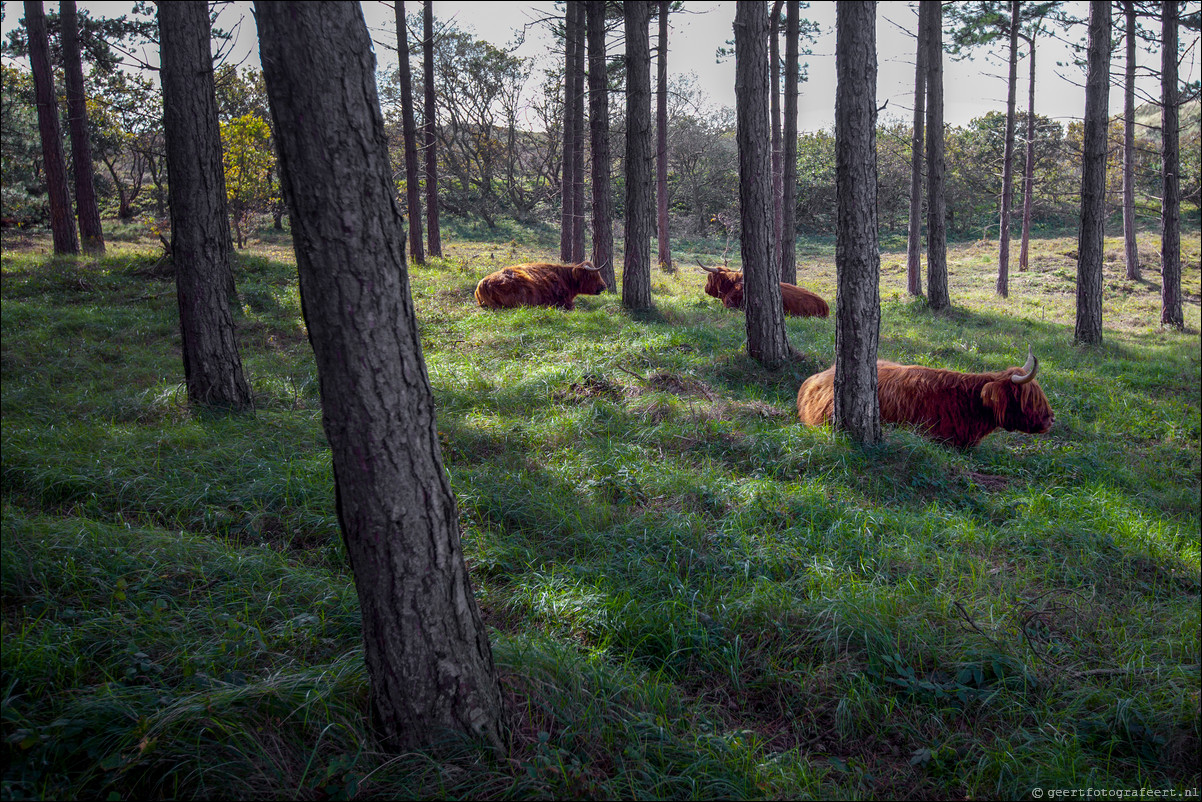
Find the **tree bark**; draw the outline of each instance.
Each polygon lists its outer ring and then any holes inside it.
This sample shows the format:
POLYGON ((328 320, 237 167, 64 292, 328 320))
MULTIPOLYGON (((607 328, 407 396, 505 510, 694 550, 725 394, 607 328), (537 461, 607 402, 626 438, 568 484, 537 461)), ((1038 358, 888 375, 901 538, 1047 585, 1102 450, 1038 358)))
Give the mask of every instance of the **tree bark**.
POLYGON ((425 0, 423 23, 423 55, 425 106, 424 115, 425 153, 426 207, 427 250, 430 257, 442 257, 439 217, 439 203, 436 122, 436 97, 434 85, 433 20, 432 0, 425 0))
POLYGON ((582 1, 574 0, 568 6, 575 16, 574 35, 575 39, 571 89, 573 96, 573 111, 574 115, 573 132, 574 143, 573 152, 572 222, 571 263, 579 263, 585 259, 585 215, 584 192, 585 160, 585 136, 584 89, 586 50, 585 34, 586 11, 582 1))
POLYGON ((1123 206, 1124 254, 1127 279, 1138 280, 1140 275, 1135 214, 1135 88, 1136 66, 1136 21, 1134 0, 1124 0, 1123 5, 1126 27, 1126 49, 1124 103, 1123 189, 1123 206))
POLYGON ((797 139, 798 111, 800 10, 798 0, 786 0, 786 51, 783 135, 783 178, 780 280, 792 284, 797 284, 796 254, 797 139))
POLYGON ((1039 31, 1039 23, 1037 23, 1028 39, 1029 49, 1029 84, 1024 173, 1024 190, 1020 260, 1020 271, 1027 271, 1033 204, 1036 125, 1035 100, 1036 74, 1036 37, 1039 31))
POLYGON ((837 206, 836 255, 837 276, 836 333, 833 424, 862 444, 874 444, 881 439, 876 365, 880 328, 879 259, 876 201, 877 185, 875 132, 877 67, 876 63, 875 2, 840 0, 836 7, 836 182, 837 206))
POLYGON ((772 205, 771 209, 773 222, 770 247, 772 265, 779 271, 780 267, 783 223, 783 175, 780 88, 779 30, 780 15, 784 0, 774 0, 770 14, 769 48, 770 84, 771 175, 772 205))
POLYGON ((171 250, 176 275, 185 379, 189 402, 211 408, 239 412, 253 409, 252 395, 240 361, 230 306, 234 298, 231 259, 233 250, 227 210, 222 152, 210 46, 210 21, 205 0, 181 0, 159 3, 158 12, 169 203, 172 228, 171 250))
POLYGON ((1016 99, 1019 25, 1021 17, 1020 0, 1011 0, 1009 43, 1010 43, 1007 107, 1003 167, 1003 176, 999 220, 999 244, 997 294, 1003 297, 1008 297, 1010 237, 1010 226, 1013 197, 1013 173, 1016 118, 1016 99))
POLYGON ((917 35, 913 123, 911 149, 911 172, 907 264, 907 291, 912 296, 922 296, 922 270, 921 257, 922 235, 922 197, 924 130, 927 58, 926 25, 928 16, 922 12, 920 3, 917 35))
POLYGON ((627 92, 626 169, 626 209, 622 304, 633 311, 652 308, 650 278, 650 245, 652 210, 652 144, 650 98, 650 58, 648 34, 649 3, 642 0, 632 0, 623 4, 626 41, 627 92))
POLYGON ((76 210, 82 247, 85 253, 100 254, 106 251, 96 195, 83 74, 77 23, 76 4, 74 0, 62 0, 60 6, 61 32, 69 126, 75 187, 76 210))
POLYGON ((53 81, 53 70, 50 63, 47 28, 41 0, 25 0, 24 7, 29 43, 29 55, 35 91, 39 131, 41 140, 54 251, 58 254, 79 254, 79 244, 71 209, 71 201, 56 98, 53 81))
POLYGON ((574 93, 575 81, 574 70, 576 65, 575 50, 578 42, 575 32, 577 18, 573 1, 565 4, 565 58, 562 139, 561 213, 560 262, 571 262, 573 258, 574 230, 575 223, 573 202, 574 198, 576 161, 575 156, 576 138, 574 128, 577 118, 574 107, 575 97, 574 93))
POLYGON ((1105 214, 1106 155, 1108 127, 1108 83, 1109 79, 1111 8, 1108 0, 1091 0, 1090 5, 1083 143, 1081 191, 1082 210, 1078 249, 1075 341, 1084 344, 1101 344, 1102 338, 1103 250, 1105 214))
POLYGON ((406 199, 409 222, 409 242, 412 261, 418 264, 425 264, 423 245, 417 133, 416 128, 404 4, 404 0, 395 0, 394 8, 397 33, 399 78, 401 83, 404 150, 406 177, 406 199))
POLYGON ((950 306, 946 257, 946 212, 945 189, 943 72, 942 63, 942 15, 941 0, 921 0, 921 6, 927 15, 927 110, 926 133, 927 189, 927 264, 928 278, 927 295, 930 308, 938 312, 950 306))
POLYGON ((1164 0, 1162 7, 1162 204, 1161 224, 1162 300, 1161 324, 1180 329, 1184 328, 1181 288, 1180 221, 1178 70, 1177 64, 1179 12, 1176 0, 1164 0))
POLYGON ((657 107, 656 114, 656 163, 658 263, 662 270, 672 271, 672 263, 669 227, 667 176, 668 159, 667 142, 667 53, 669 0, 659 0, 658 5, 657 107))
POLYGON ((304 317, 317 362, 325 431, 332 450, 338 517, 359 594, 374 727, 386 748, 396 752, 435 744, 451 733, 470 734, 504 753, 504 707, 487 635, 474 597, 461 550, 456 504, 441 457, 433 400, 408 283, 403 219, 393 193, 386 135, 375 83, 371 41, 358 3, 291 3, 255 2, 264 74, 290 203, 304 317))
POLYGON ((769 151, 769 121, 765 113, 767 96, 771 92, 766 47, 770 27, 765 4, 757 2, 736 3, 735 31, 736 81, 736 139, 739 163, 739 187, 745 320, 748 354, 769 369, 776 369, 785 364, 792 350, 787 338, 777 263, 773 261, 770 239, 772 235, 771 213, 772 207, 771 158, 769 151))
POLYGON ((609 137, 608 83, 604 0, 587 0, 587 33, 588 49, 589 113, 592 161, 593 263, 601 268, 601 274, 610 292, 616 292, 616 277, 613 262, 612 202, 610 173, 611 165, 609 137))

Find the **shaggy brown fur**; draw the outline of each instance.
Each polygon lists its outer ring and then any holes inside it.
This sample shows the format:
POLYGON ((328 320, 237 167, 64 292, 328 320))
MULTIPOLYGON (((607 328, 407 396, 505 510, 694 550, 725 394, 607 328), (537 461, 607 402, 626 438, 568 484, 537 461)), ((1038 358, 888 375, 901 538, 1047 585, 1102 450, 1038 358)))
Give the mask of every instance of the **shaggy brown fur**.
POLYGON ((509 308, 521 306, 552 306, 569 310, 573 309, 575 296, 581 294, 597 295, 607 288, 598 268, 593 268, 591 262, 586 261, 576 265, 539 262, 520 264, 494 272, 481 279, 475 290, 475 297, 480 306, 488 308, 509 308))
MULTIPOLYGON (((739 271, 734 271, 724 268, 707 268, 709 273, 705 289, 706 293, 722 301, 725 307, 735 309, 743 308, 743 274, 739 271)), ((798 286, 781 282, 782 302, 785 314, 793 316, 815 316, 825 318, 829 316, 829 307, 826 301, 816 294, 798 286)))
MULTIPOLYGON (((1044 392, 1034 379, 1022 384, 1015 384, 1010 377, 1026 372, 1027 368, 1010 368, 1001 372, 970 374, 915 365, 903 365, 878 360, 878 394, 882 422, 913 426, 929 437, 963 448, 973 447, 997 428, 1028 433, 1045 433, 1051 428, 1054 416, 1044 392)), ((797 407, 800 421, 808 425, 819 425, 829 422, 833 415, 834 366, 806 379, 798 392, 797 407)))

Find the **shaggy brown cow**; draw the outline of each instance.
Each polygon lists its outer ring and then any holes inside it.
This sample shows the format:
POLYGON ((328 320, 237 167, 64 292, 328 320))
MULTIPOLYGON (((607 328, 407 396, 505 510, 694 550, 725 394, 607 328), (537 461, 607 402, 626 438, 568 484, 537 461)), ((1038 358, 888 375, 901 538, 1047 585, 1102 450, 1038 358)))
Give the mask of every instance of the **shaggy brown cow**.
MULTIPOLYGON (((709 274, 705 289, 706 293, 722 301, 725 308, 740 309, 743 304, 743 273, 725 268, 711 268, 700 266, 709 274)), ((793 316, 815 316, 825 318, 829 316, 829 307, 826 301, 816 294, 799 286, 781 282, 782 302, 785 314, 793 316)))
MULTIPOLYGON (((992 373, 970 374, 915 365, 903 365, 878 360, 878 395, 882 422, 911 425, 930 437, 963 448, 972 447, 997 428, 1028 433, 1046 433, 1051 427, 1054 416, 1047 398, 1035 378, 1039 363, 1030 351, 1025 366, 992 373)), ((819 425, 829 422, 833 415, 834 366, 803 381, 798 394, 797 407, 800 421, 808 425, 819 425)))
POLYGON ((509 308, 521 306, 552 306, 569 310, 573 309, 575 296, 581 294, 599 295, 607 287, 600 274, 601 268, 593 267, 589 260, 576 265, 540 262, 520 264, 491 273, 479 281, 474 294, 480 306, 490 308, 509 308))

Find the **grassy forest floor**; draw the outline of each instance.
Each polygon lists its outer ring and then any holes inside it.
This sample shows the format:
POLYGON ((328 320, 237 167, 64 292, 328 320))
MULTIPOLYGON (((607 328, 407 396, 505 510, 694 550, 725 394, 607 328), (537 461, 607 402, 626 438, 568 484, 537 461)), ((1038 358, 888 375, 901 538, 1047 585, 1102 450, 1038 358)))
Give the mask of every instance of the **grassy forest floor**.
MULTIPOLYGON (((997 432, 972 452, 949 449, 899 429, 868 451, 794 419, 800 381, 833 361, 834 320, 789 319, 788 335, 801 356, 788 368, 769 374, 745 355, 743 317, 703 294, 697 258, 720 263, 721 242, 679 242, 677 272, 653 274, 655 313, 632 318, 612 294, 579 299, 577 310, 480 310, 471 297, 477 279, 502 265, 555 254, 551 241, 449 239, 445 258, 411 273, 446 462, 460 506, 466 555, 514 720, 512 754, 501 763, 465 743, 439 755, 381 755, 369 736, 357 600, 338 532, 314 366, 302 322, 290 239, 266 233, 237 258, 240 351, 257 397, 254 417, 210 417, 189 413, 183 392, 175 293, 151 242, 113 243, 104 259, 48 257, 48 241, 5 233, 2 277, 3 789, 6 798, 1014 798, 1051 788, 1195 790, 1200 786, 1200 275, 1198 231, 1183 239, 1187 331, 1160 328, 1157 239, 1143 238, 1144 281, 1123 279, 1119 240, 1107 240, 1105 343, 1096 349, 1073 346, 1075 241, 1037 240, 1028 272, 1012 272, 1010 299, 995 296, 995 243, 955 244, 949 250, 953 311, 937 316, 905 295, 904 254, 883 253, 881 357, 977 372, 1021 364, 1031 343, 1057 424, 1043 437, 997 432)), ((833 245, 801 243, 799 282, 834 302, 833 245)))

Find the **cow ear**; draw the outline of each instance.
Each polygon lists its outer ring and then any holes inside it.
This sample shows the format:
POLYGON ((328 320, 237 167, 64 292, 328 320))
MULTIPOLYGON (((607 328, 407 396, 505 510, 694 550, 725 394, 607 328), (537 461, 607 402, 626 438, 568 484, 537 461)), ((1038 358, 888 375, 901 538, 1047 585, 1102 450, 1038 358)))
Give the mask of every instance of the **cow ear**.
POLYGON ((981 397, 983 404, 993 411, 997 427, 1003 426, 1009 398, 1008 389, 1005 382, 996 381, 987 383, 981 390, 981 397))

